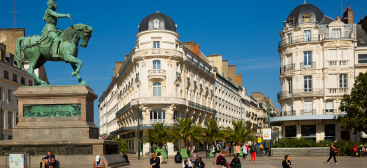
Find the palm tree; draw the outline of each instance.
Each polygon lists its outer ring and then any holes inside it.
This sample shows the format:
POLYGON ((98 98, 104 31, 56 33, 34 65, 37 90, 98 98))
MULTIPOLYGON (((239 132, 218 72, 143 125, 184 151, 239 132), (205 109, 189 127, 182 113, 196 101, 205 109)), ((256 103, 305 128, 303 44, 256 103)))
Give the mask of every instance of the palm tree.
POLYGON ((226 130, 227 130, 228 134, 229 135, 225 137, 230 141, 235 142, 236 144, 248 141, 255 141, 255 136, 253 135, 257 132, 253 131, 255 130, 247 129, 249 123, 244 122, 242 121, 238 121, 232 120, 232 124, 233 128, 228 127, 226 130))
POLYGON ((197 140, 203 143, 203 133, 199 125, 193 123, 194 120, 189 118, 184 118, 186 119, 179 119, 178 118, 177 123, 174 124, 173 129, 172 135, 173 137, 173 143, 179 143, 177 142, 181 139, 183 139, 185 143, 185 147, 188 147, 191 139, 193 140, 197 140))
POLYGON ((164 122, 160 122, 162 123, 154 123, 151 125, 155 128, 151 129, 148 129, 148 133, 143 136, 143 142, 146 143, 152 142, 158 144, 158 146, 161 150, 162 148, 162 146, 167 143, 170 139, 171 138, 170 129, 164 122))
POLYGON ((218 126, 217 122, 213 119, 212 119, 207 122, 205 122, 206 129, 203 129, 204 135, 205 133, 204 140, 208 143, 213 145, 215 144, 215 140, 219 139, 223 141, 225 141, 225 138, 224 127, 220 126, 218 126))

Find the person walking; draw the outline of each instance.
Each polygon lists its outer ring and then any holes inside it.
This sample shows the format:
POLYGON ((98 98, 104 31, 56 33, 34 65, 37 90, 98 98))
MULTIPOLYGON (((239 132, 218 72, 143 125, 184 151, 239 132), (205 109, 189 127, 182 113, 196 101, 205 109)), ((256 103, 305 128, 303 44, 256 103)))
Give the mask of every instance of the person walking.
POLYGON ((237 145, 235 147, 235 151, 237 156, 240 156, 240 152, 241 148, 239 143, 237 143, 237 145))
POLYGON ((290 159, 289 155, 285 155, 285 160, 283 160, 282 165, 283 168, 291 168, 291 161, 288 159, 290 159))
POLYGON ((231 156, 232 147, 229 142, 229 156, 231 156))
POLYGON ((225 148, 226 156, 229 156, 229 147, 228 144, 225 148))
POLYGON ((198 158, 198 154, 196 150, 195 149, 191 155, 190 159, 192 164, 195 165, 196 162, 198 158))
POLYGON ((187 147, 187 153, 189 159, 190 157, 190 146, 187 147))
POLYGON ((216 148, 214 144, 212 147, 212 152, 215 158, 216 152, 216 148))
POLYGON ((243 155, 243 159, 246 159, 247 155, 247 152, 248 148, 246 144, 244 144, 242 148, 243 155))
POLYGON ((333 156, 335 164, 338 164, 335 157, 336 153, 335 151, 336 151, 334 146, 333 145, 335 144, 331 143, 330 150, 330 156, 328 160, 327 159, 327 163, 328 165, 330 160, 333 156))
POLYGON ((255 161, 256 153, 256 149, 254 144, 253 144, 250 149, 251 157, 251 162, 253 157, 254 161, 255 161))
POLYGON ((205 152, 206 150, 206 157, 207 159, 210 154, 210 150, 208 145, 207 143, 205 150, 206 148, 205 152))

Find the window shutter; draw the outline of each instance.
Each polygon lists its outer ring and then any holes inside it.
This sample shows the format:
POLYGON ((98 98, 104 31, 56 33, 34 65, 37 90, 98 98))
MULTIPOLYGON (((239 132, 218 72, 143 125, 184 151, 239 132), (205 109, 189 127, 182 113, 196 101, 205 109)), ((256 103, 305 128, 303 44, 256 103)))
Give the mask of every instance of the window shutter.
POLYGON ((343 49, 342 52, 342 60, 348 60, 348 55, 347 52, 348 54, 347 50, 348 51, 347 49, 343 49))
POLYGON ((335 74, 329 74, 329 87, 332 88, 337 88, 337 75, 335 74))
POLYGON ((329 56, 328 54, 327 60, 336 60, 336 50, 329 50, 329 56))

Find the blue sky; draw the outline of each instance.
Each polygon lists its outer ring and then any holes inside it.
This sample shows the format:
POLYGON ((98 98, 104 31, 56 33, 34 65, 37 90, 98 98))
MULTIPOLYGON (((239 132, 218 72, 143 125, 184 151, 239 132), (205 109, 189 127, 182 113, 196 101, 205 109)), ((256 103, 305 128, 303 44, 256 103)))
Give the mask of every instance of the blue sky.
MULTIPOLYGON (((180 41, 194 41, 201 45, 202 52, 207 55, 214 54, 223 54, 223 58, 229 60, 229 64, 236 64, 236 73, 241 73, 243 77, 243 85, 247 88, 249 95, 253 92, 260 91, 271 98, 277 107, 281 107, 276 100, 276 95, 280 90, 279 71, 280 63, 277 45, 280 40, 279 34, 288 15, 297 6, 302 4, 305 0, 272 0, 252 1, 238 0, 221 1, 217 0, 199 1, 180 1, 164 0, 148 1, 142 0, 138 1, 116 0, 57 0, 58 6, 57 13, 70 13, 74 23, 83 23, 93 27, 94 32, 87 48, 80 48, 78 57, 84 62, 80 75, 92 88, 96 94, 101 95, 110 83, 113 74, 112 70, 115 61, 124 61, 124 55, 129 54, 135 44, 139 24, 143 18, 157 11, 157 3, 159 11, 171 17, 178 26, 177 32, 181 35, 180 41)), ((21 13, 17 14, 18 27, 25 28, 26 36, 35 35, 40 35, 44 25, 43 18, 47 0, 16 0, 16 10, 21 13)), ((69 64, 61 62, 47 62, 45 65, 49 80, 53 84, 77 84, 77 78, 70 76, 72 70, 69 64)), ((334 18, 341 15, 341 1, 335 0, 307 0, 307 2, 319 7, 325 15, 334 18)), ((13 0, 2 0, 0 7, 0 28, 13 28, 13 15, 7 11, 13 11, 13 0)), ((360 19, 366 16, 367 0, 343 0, 343 9, 347 8, 349 2, 354 13, 354 22, 358 23, 360 19)), ((73 24, 68 18, 58 20, 58 29, 65 29, 73 24)), ((94 109, 96 126, 99 126, 97 100, 94 109)))

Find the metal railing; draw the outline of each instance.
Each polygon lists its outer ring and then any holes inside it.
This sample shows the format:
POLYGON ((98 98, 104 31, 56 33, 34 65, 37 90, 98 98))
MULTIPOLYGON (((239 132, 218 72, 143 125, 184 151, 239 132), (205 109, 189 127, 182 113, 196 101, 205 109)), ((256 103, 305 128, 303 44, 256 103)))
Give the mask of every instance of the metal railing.
POLYGON ((116 113, 116 117, 123 113, 124 112, 129 108, 130 108, 131 104, 131 102, 130 102, 127 104, 121 109, 116 113))
POLYGON ((217 112, 216 110, 205 106, 191 101, 187 101, 189 102, 189 106, 193 108, 194 108, 204 111, 210 112, 214 114, 218 113, 217 112))
POLYGON ((350 38, 350 39, 352 38, 351 34, 353 33, 325 33, 322 35, 320 36, 324 38, 322 39, 346 39, 350 38))
POLYGON ((337 109, 324 109, 323 111, 323 115, 337 115, 338 113, 337 109))
POLYGON ((327 88, 327 90, 326 88, 327 94, 335 95, 344 94, 348 94, 350 89, 351 88, 345 87, 341 87, 343 88, 327 88))
POLYGON ((283 111, 284 116, 296 116, 296 110, 291 110, 293 111, 283 111))
POLYGON ((320 41, 319 35, 299 35, 301 36, 296 36, 289 38, 285 38, 278 43, 278 48, 280 48, 287 45, 299 43, 306 42, 311 42, 320 41))
POLYGON ((300 65, 300 69, 307 69, 316 68, 316 62, 311 62, 311 64, 309 65, 305 65, 304 62, 301 62, 300 65))
POLYGON ((348 66, 348 60, 327 60, 326 63, 326 65, 330 67, 337 66, 348 66))
POLYGON ((286 91, 280 92, 277 94, 277 98, 279 99, 283 98, 296 97, 315 96, 319 96, 323 95, 323 89, 317 88, 306 88, 304 89, 297 89, 290 91, 286 91))
POLYGON ((295 63, 291 64, 288 64, 282 67, 281 68, 281 73, 283 73, 287 71, 294 70, 295 70, 295 63))
POLYGON ((301 115, 316 115, 316 109, 308 110, 306 110, 306 111, 302 109, 300 112, 301 112, 301 115))

